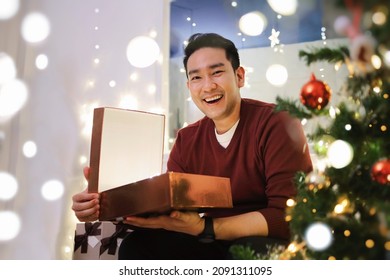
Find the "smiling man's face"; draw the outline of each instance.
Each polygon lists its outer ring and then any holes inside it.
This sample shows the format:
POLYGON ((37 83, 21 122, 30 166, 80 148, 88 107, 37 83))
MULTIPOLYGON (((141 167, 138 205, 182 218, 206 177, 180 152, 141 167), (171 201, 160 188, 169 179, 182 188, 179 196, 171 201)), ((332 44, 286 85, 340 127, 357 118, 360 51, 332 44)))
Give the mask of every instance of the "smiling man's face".
POLYGON ((244 84, 244 78, 245 74, 244 69, 240 66, 235 72, 230 62, 226 57, 225 50, 221 48, 204 47, 196 51, 189 57, 187 65, 188 77, 187 85, 191 93, 191 97, 197 106, 204 114, 215 122, 222 121, 236 116, 239 111, 240 101, 240 89, 244 84))

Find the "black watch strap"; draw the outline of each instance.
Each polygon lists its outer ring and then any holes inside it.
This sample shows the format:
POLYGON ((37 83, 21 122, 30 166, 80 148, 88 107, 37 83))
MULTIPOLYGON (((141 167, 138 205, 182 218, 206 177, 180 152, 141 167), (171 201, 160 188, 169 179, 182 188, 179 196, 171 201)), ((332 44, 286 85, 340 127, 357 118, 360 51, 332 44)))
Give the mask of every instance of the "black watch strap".
POLYGON ((204 216, 203 218, 205 222, 204 230, 198 235, 198 240, 203 243, 210 243, 214 241, 215 239, 215 235, 213 223, 213 219, 212 218, 208 216, 204 216))

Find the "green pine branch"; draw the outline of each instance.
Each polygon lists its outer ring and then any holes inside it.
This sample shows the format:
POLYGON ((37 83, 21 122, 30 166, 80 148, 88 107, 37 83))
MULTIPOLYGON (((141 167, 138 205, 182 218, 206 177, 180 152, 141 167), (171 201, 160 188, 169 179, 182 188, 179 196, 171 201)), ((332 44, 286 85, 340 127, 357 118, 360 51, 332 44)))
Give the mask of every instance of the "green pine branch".
POLYGON ((345 62, 345 58, 350 56, 349 55, 349 51, 348 47, 344 46, 339 47, 341 48, 336 49, 332 49, 327 47, 319 48, 310 48, 311 51, 309 52, 303 50, 299 51, 299 58, 305 60, 307 66, 308 66, 313 63, 319 61, 326 61, 332 63, 341 62, 339 61, 345 62))
POLYGON ((324 109, 319 110, 315 109, 311 109, 304 107, 300 104, 298 100, 294 100, 277 96, 276 99, 276 105, 275 110, 278 111, 288 111, 291 116, 296 117, 300 119, 305 119, 303 118, 309 119, 313 118, 315 116, 327 115, 329 113, 328 110, 324 109))
POLYGON ((257 260, 262 258, 258 255, 256 253, 252 248, 248 246, 238 245, 232 245, 229 250, 232 255, 233 258, 237 260, 257 260))

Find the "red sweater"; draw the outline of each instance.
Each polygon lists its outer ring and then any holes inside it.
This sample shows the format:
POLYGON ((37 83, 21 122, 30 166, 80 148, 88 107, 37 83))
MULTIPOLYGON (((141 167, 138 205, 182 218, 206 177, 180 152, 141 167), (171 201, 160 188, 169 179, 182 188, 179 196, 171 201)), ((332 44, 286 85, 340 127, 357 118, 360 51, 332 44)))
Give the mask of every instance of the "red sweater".
POLYGON ((233 209, 212 210, 209 214, 215 217, 229 216, 252 211, 260 211, 264 216, 268 224, 269 237, 289 239, 289 228, 285 218, 286 200, 296 195, 296 189, 293 182, 293 178, 298 171, 308 172, 313 169, 305 136, 299 120, 291 118, 286 112, 275 113, 274 105, 250 99, 242 99, 239 123, 229 145, 225 150, 218 142, 214 131, 215 127, 213 121, 206 117, 184 128, 179 131, 168 161, 167 170, 171 171, 216 176, 229 177, 231 181, 233 204, 233 209))

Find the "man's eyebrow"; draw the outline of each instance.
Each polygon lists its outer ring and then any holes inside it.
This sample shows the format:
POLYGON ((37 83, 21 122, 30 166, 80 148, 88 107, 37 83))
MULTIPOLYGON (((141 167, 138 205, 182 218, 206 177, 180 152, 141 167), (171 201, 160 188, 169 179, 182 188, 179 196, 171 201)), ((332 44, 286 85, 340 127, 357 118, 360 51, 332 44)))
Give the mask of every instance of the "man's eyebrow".
MULTIPOLYGON (((219 63, 213 64, 209 66, 208 65, 208 69, 213 69, 224 66, 225 64, 221 62, 219 63)), ((188 73, 188 75, 191 75, 199 72, 201 70, 199 69, 192 69, 194 70, 190 70, 188 73)))

